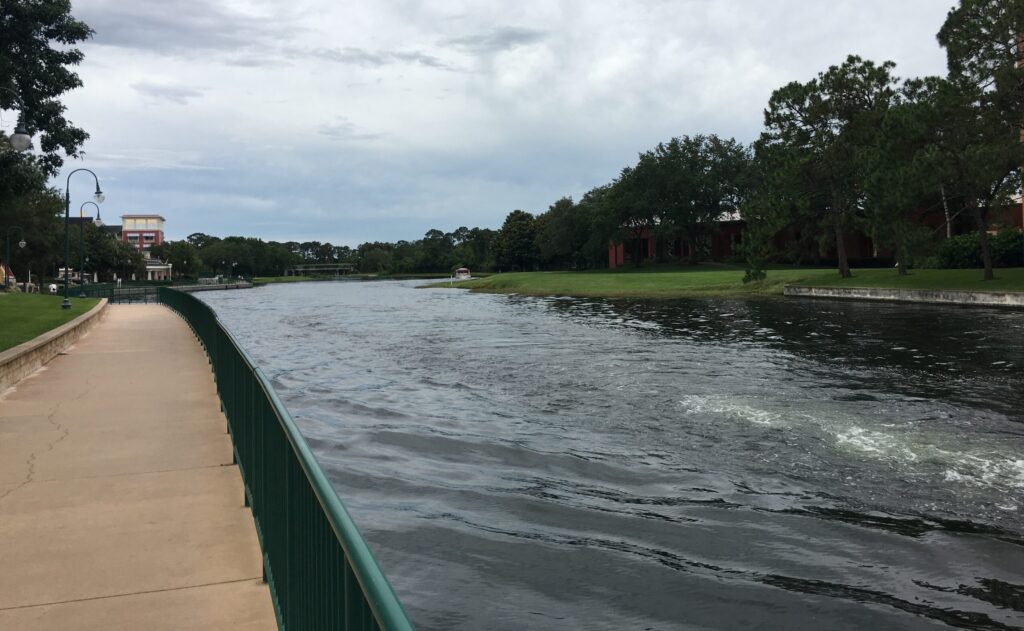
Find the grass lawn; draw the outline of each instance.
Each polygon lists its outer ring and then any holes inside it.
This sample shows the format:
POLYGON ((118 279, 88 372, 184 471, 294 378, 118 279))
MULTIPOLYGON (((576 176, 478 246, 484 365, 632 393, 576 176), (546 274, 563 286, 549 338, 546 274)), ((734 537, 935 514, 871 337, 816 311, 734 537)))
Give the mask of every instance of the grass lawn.
POLYGON ((98 303, 98 299, 71 299, 72 308, 66 310, 59 308, 64 298, 58 295, 10 293, 2 293, 0 297, 0 351, 6 350, 32 339, 86 312, 98 303))
MULTIPOLYGON (((455 283, 451 286, 485 292, 592 297, 675 298, 781 295, 785 284, 838 287, 875 287, 921 289, 957 289, 981 291, 1024 291, 1024 268, 997 269, 995 281, 981 282, 982 270, 913 270, 910 276, 900 278, 894 269, 871 269, 855 270, 851 279, 840 279, 836 269, 781 268, 769 270, 767 279, 759 283, 742 284, 743 269, 708 266, 690 269, 674 267, 645 268, 618 271, 508 273, 455 283)), ((448 282, 435 284, 430 287, 449 287, 448 282)))
POLYGON ((306 276, 293 275, 291 276, 254 277, 251 281, 255 284, 282 283, 316 280, 314 277, 306 276))

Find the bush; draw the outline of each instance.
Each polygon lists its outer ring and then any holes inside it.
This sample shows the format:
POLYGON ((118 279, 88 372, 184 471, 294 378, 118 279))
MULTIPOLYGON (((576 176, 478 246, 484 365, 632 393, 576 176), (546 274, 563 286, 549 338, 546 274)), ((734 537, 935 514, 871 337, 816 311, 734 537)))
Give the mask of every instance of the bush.
MULTIPOLYGON (((968 234, 957 235, 942 242, 937 258, 938 267, 948 269, 971 268, 983 267, 979 237, 976 231, 968 234)), ((994 267, 1014 267, 1024 265, 1024 231, 1012 228, 1004 228, 995 235, 990 236, 990 246, 994 267)))

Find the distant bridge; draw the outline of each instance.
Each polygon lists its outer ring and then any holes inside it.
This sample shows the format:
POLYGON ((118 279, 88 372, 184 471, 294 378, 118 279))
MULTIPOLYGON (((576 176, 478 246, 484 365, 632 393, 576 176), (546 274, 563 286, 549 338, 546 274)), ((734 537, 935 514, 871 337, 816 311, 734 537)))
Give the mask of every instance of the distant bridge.
POLYGON ((339 275, 349 273, 355 271, 354 265, 349 263, 338 263, 334 264, 311 264, 295 265, 285 269, 285 276, 298 275, 330 274, 339 275))

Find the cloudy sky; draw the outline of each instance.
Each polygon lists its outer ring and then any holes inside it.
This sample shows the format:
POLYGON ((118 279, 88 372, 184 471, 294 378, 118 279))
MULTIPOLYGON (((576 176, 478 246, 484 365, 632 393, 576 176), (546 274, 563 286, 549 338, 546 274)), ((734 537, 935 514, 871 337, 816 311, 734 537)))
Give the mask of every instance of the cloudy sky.
MULTIPOLYGON (((953 0, 719 0, 514 2, 265 0, 73 0, 73 13, 96 30, 79 71, 85 87, 66 96, 69 118, 92 134, 81 164, 99 173, 107 196, 102 215, 110 223, 123 213, 160 213, 166 217, 169 238, 182 238, 193 232, 354 245, 365 241, 415 239, 431 228, 496 227, 513 208, 539 212, 562 195, 578 196, 614 177, 637 153, 673 136, 712 132, 750 142, 759 134, 764 106, 772 90, 792 80, 806 80, 853 52, 874 60, 893 59, 901 76, 943 73, 945 59, 934 38, 953 0)), ((88 200, 89 185, 83 181, 71 193, 88 200)))

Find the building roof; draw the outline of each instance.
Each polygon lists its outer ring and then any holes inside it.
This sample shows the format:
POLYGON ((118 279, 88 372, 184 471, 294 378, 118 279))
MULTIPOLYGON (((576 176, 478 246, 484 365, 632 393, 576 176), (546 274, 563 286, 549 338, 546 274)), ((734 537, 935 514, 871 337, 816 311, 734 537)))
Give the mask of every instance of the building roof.
POLYGON ((122 231, 122 225, 103 225, 102 227, 103 231, 112 234, 120 234, 122 231))
POLYGON ((159 219, 162 221, 167 221, 163 216, 156 214, 123 214, 121 216, 122 220, 129 218, 154 218, 159 219))

